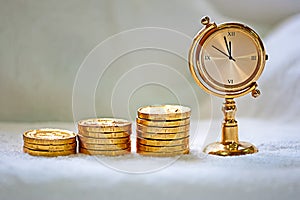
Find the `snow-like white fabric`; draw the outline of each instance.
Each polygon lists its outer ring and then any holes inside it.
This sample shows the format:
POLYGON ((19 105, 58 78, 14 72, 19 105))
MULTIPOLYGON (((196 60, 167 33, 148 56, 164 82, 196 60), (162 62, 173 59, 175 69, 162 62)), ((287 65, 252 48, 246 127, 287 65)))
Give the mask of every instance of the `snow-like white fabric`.
MULTIPOLYGON (((200 149, 200 143, 196 140, 191 139, 191 154, 183 156, 177 160, 173 158, 159 158, 143 157, 133 153, 127 156, 119 157, 93 157, 81 154, 63 157, 52 158, 34 157, 22 152, 22 132, 28 129, 43 127, 57 127, 74 130, 74 124, 50 123, 20 124, 14 123, 0 123, 0 139, 1 143, 0 154, 0 200, 21 199, 27 200, 38 199, 48 200, 53 199, 71 199, 75 200, 90 199, 142 199, 147 200, 158 199, 234 199, 238 197, 244 199, 252 199, 279 200, 284 199, 295 200, 299 198, 300 178, 300 144, 299 125, 295 124, 284 125, 266 121, 247 119, 240 119, 240 139, 254 143, 258 147, 259 153, 240 157, 223 157, 209 156, 202 153, 200 149)), ((200 126, 200 130, 210 122, 204 121, 200 126)), ((220 125, 220 121, 211 123, 220 125)), ((219 126, 216 131, 221 131, 219 126)), ((204 134, 202 132, 192 134, 204 134)))

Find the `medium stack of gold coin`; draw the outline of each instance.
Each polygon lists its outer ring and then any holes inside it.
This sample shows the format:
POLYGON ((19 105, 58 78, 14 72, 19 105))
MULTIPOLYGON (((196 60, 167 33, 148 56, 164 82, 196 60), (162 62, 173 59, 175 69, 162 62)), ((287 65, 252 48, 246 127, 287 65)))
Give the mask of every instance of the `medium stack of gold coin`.
POLYGON ((137 151, 140 155, 151 156, 160 156, 162 157, 175 156, 189 153, 189 134, 190 120, 191 110, 190 108, 178 105, 163 105, 161 106, 148 106, 139 108, 137 114, 139 115, 136 119, 137 147, 137 151))
POLYGON ((76 134, 70 131, 58 129, 38 129, 36 130, 32 130, 28 131, 23 134, 23 139, 24 143, 23 150, 24 152, 34 156, 46 156, 50 157, 59 156, 64 156, 76 153, 76 134))
POLYGON ((97 155, 116 156, 128 154, 131 152, 131 143, 130 137, 132 129, 131 128, 131 122, 122 119, 106 118, 98 118, 94 119, 90 119, 79 121, 78 124, 79 152, 82 153, 92 155, 97 155))

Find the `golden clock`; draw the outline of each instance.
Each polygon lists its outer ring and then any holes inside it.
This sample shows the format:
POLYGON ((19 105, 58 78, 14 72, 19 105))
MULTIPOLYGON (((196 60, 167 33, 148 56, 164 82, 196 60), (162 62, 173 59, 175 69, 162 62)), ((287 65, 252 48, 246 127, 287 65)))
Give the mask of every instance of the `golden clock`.
POLYGON ((226 23, 218 25, 209 21, 211 20, 206 16, 200 21, 204 26, 195 37, 190 48, 189 57, 189 65, 192 76, 198 85, 206 92, 225 99, 223 106, 224 120, 222 124, 222 137, 221 142, 217 142, 209 145, 203 151, 211 154, 227 156, 228 155, 242 155, 257 152, 257 148, 252 144, 245 142, 240 142, 238 136, 238 125, 235 119, 236 107, 234 99, 251 92, 253 97, 257 97, 261 94, 257 87, 256 82, 261 75, 268 57, 266 54, 263 43, 258 34, 252 29, 244 24, 236 23, 226 23))

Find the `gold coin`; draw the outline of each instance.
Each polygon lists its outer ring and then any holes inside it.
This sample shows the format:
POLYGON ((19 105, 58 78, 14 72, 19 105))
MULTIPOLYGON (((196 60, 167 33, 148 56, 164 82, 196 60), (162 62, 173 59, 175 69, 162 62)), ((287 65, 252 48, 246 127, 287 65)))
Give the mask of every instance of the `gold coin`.
POLYGON ((170 146, 150 146, 139 144, 137 144, 137 148, 139 151, 156 152, 173 152, 187 150, 189 149, 189 145, 188 144, 186 145, 170 146))
POLYGON ((79 131, 79 134, 82 136, 86 137, 99 138, 103 138, 103 139, 107 138, 109 139, 114 138, 118 138, 129 137, 131 133, 131 131, 117 132, 93 132, 83 131, 79 131))
POLYGON ((127 149, 131 147, 131 143, 129 142, 130 143, 118 144, 107 144, 109 145, 103 144, 94 144, 84 143, 80 142, 79 145, 80 148, 83 148, 91 150, 106 150, 104 151, 111 150, 120 150, 127 149))
POLYGON ((136 129, 143 132, 152 133, 158 133, 156 134, 163 133, 173 133, 184 132, 188 132, 190 127, 189 125, 182 126, 176 127, 152 127, 146 126, 139 124, 138 123, 136 129))
POLYGON ((76 154, 76 150, 74 148, 74 150, 58 151, 44 151, 32 150, 25 147, 23 147, 23 150, 24 152, 34 156, 39 156, 52 157, 61 156, 65 156, 73 154, 76 154))
POLYGON ((137 144, 141 144, 151 146, 169 146, 184 145, 188 145, 189 143, 189 137, 185 137, 187 138, 172 140, 159 140, 147 139, 137 138, 137 144))
POLYGON ((148 106, 139 108, 137 112, 138 114, 138 118, 152 120, 176 120, 189 118, 191 114, 191 109, 188 107, 186 107, 178 105, 162 105, 158 106, 148 106))
POLYGON ((118 138, 108 139, 96 138, 84 137, 80 135, 78 135, 78 138, 80 143, 83 143, 88 144, 86 143, 95 144, 124 144, 130 142, 130 137, 118 138))
POLYGON ((189 132, 188 131, 184 132, 174 133, 166 133, 168 134, 162 133, 148 133, 137 130, 136 133, 137 133, 137 137, 141 138, 150 139, 156 139, 154 140, 159 139, 165 140, 176 139, 180 139, 185 138, 189 136, 189 132))
POLYGON ((113 156, 118 156, 128 154, 132 153, 131 152, 131 148, 126 149, 122 150, 113 150, 109 151, 93 150, 83 148, 79 148, 79 153, 81 153, 91 155, 96 155, 113 156))
POLYGON ((103 128, 91 127, 86 127, 78 126, 78 131, 81 132, 86 132, 103 133, 111 133, 126 132, 130 132, 132 131, 131 127, 127 127, 129 128, 125 130, 121 130, 125 128, 117 127, 110 127, 110 128, 108 127, 104 129, 103 128))
POLYGON ((189 125, 190 123, 190 118, 183 119, 177 120, 150 120, 138 118, 136 118, 136 123, 147 126, 156 127, 176 127, 180 126, 189 125))
POLYGON ((189 150, 176 151, 172 152, 150 152, 137 150, 137 153, 143 156, 159 157, 170 157, 179 156, 185 154, 189 154, 189 150))
POLYGON ((50 144, 57 145, 64 144, 68 144, 75 143, 76 141, 76 134, 72 132, 67 130, 55 129, 48 129, 46 128, 44 129, 30 130, 24 133, 23 134, 23 138, 24 142, 34 144, 43 144, 45 145, 50 144))
POLYGON ((130 131, 131 129, 131 122, 128 121, 123 119, 107 118, 94 118, 96 119, 91 119, 83 120, 78 122, 78 129, 81 133, 83 131, 92 132, 119 132, 130 131))
POLYGON ((31 150, 37 150, 41 151, 39 150, 46 151, 63 151, 72 150, 76 149, 76 143, 67 144, 61 145, 43 145, 35 144, 24 142, 24 147, 25 147, 31 150))

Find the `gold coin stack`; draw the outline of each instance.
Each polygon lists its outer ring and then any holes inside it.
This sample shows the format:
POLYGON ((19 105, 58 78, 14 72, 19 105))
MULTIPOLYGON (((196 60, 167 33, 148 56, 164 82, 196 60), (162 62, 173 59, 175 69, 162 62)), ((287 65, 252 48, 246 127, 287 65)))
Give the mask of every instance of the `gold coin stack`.
POLYGON ((161 106, 148 106, 139 108, 137 112, 138 116, 136 119, 137 147, 137 151, 140 155, 151 156, 160 156, 162 157, 175 156, 189 153, 189 134, 190 120, 191 110, 190 108, 178 105, 163 105, 161 106))
POLYGON ((24 152, 34 156, 46 156, 50 157, 59 156, 64 156, 76 153, 76 134, 70 131, 58 129, 38 129, 36 130, 30 130, 24 133, 23 134, 23 140, 24 144, 23 149, 24 152))
POLYGON ((97 119, 91 119, 83 120, 78 122, 78 126, 79 152, 82 153, 92 155, 97 155, 116 156, 128 154, 131 152, 131 143, 130 137, 132 129, 131 128, 131 122, 122 119, 106 118, 99 118, 97 119))

